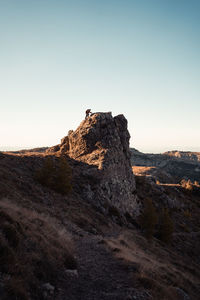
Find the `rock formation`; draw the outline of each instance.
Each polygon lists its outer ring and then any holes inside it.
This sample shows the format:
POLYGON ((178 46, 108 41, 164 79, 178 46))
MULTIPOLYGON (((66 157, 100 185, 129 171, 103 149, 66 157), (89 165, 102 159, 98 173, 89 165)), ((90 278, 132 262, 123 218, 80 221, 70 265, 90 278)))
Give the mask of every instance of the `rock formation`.
POLYGON ((82 177, 87 177, 91 179, 82 188, 82 192, 86 199, 93 202, 97 206, 106 211, 111 207, 117 208, 117 209, 122 215, 127 212, 131 215, 137 215, 139 211, 139 205, 137 201, 135 181, 131 166, 130 159, 129 142, 130 136, 127 127, 127 120, 122 114, 112 118, 112 114, 110 112, 106 113, 95 113, 82 122, 78 128, 74 131, 69 131, 68 136, 62 139, 61 144, 50 149, 50 151, 57 151, 63 154, 67 154, 73 160, 81 162, 84 167, 79 175, 80 181, 82 177))

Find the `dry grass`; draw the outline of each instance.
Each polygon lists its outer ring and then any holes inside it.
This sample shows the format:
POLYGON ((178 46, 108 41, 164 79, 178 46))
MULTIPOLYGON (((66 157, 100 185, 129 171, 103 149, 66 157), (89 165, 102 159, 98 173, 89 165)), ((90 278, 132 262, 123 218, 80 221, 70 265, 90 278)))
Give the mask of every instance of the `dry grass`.
POLYGON ((133 275, 133 283, 138 287, 148 289, 153 296, 153 299, 159 299, 174 300, 179 299, 177 292, 178 287, 190 295, 193 300, 192 296, 196 293, 195 287, 199 285, 200 272, 196 273, 191 264, 191 269, 186 271, 184 263, 182 262, 180 257, 174 257, 169 249, 162 248, 156 240, 151 243, 148 243, 145 238, 141 237, 136 232, 132 233, 128 231, 121 234, 118 238, 105 239, 108 246, 113 252, 115 256, 127 265, 132 265, 134 270, 133 275), (176 264, 179 260, 179 265, 176 264))
POLYGON ((77 267, 74 255, 73 243, 69 234, 62 228, 56 224, 55 220, 49 217, 41 215, 34 211, 17 206, 7 200, 1 200, 0 205, 0 220, 1 224, 0 233, 0 272, 11 276, 4 280, 5 290, 5 295, 4 299, 29 299, 28 294, 33 295, 36 299, 40 299, 42 291, 40 289, 41 284, 48 282, 54 286, 61 275, 64 274, 65 269, 74 269, 77 267))
POLYGON ((149 172, 155 169, 156 169, 156 167, 152 167, 140 166, 132 166, 132 169, 134 174, 139 176, 143 175, 147 175, 148 173, 149 172))

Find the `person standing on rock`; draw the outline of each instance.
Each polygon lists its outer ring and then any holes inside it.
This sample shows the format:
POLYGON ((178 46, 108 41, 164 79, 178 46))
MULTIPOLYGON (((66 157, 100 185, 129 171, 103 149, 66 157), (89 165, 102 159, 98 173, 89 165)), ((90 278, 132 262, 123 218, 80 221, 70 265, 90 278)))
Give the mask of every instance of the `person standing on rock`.
POLYGON ((85 119, 87 119, 91 113, 91 109, 87 109, 85 113, 86 113, 85 119))

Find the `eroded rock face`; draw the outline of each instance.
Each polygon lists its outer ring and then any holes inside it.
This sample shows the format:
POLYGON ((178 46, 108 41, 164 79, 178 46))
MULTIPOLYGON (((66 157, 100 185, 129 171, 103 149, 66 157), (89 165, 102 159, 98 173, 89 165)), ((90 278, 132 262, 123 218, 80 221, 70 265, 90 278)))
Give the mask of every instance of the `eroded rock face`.
POLYGON ((70 131, 67 136, 61 142, 59 150, 62 154, 66 153, 71 159, 82 162, 85 166, 79 176, 91 177, 91 179, 85 187, 83 187, 83 193, 85 197, 96 205, 106 210, 110 207, 116 207, 121 214, 128 212, 130 215, 137 215, 139 210, 139 205, 137 202, 135 181, 131 166, 130 159, 129 142, 130 136, 127 127, 127 120, 122 114, 112 118, 112 114, 109 112, 107 113, 95 113, 82 122, 78 128, 74 131, 70 131))

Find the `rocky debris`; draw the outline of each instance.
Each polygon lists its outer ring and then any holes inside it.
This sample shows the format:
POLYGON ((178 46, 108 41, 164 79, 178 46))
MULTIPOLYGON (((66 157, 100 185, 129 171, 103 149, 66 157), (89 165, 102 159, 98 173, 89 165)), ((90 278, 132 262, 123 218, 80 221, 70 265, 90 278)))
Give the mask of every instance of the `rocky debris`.
POLYGON ((78 179, 83 178, 89 178, 88 182, 82 185, 81 193, 85 199, 93 203, 103 211, 108 211, 111 206, 116 208, 121 215, 127 212, 132 215, 137 215, 139 212, 139 204, 137 199, 135 181, 131 166, 130 159, 129 141, 130 137, 127 127, 127 120, 122 114, 112 118, 111 112, 106 113, 94 113, 90 116, 81 122, 80 126, 74 131, 69 131, 68 135, 61 140, 61 144, 55 148, 51 148, 51 151, 55 150, 62 154, 66 154, 74 161, 82 163, 81 172, 77 175, 78 179))
POLYGON ((190 300, 190 298, 188 294, 182 289, 178 287, 177 286, 176 290, 180 298, 180 300, 190 300))
POLYGON ((141 290, 134 288, 133 271, 127 270, 127 266, 120 260, 114 257, 112 252, 103 244, 99 242, 99 237, 90 237, 85 234, 84 237, 77 239, 76 243, 78 264, 79 268, 79 275, 78 279, 69 277, 66 282, 61 283, 63 284, 56 299, 59 300, 64 300, 66 299, 75 300, 79 299, 84 300, 131 300, 129 299, 138 300, 151 300, 152 298, 148 292, 143 289, 141 290))
POLYGON ((49 283, 46 283, 42 285, 43 291, 43 295, 44 299, 52 299, 53 294, 54 296, 55 287, 49 283))
POLYGON ((65 275, 70 277, 73 278, 78 278, 78 272, 79 271, 75 270, 66 269, 65 271, 65 275))

